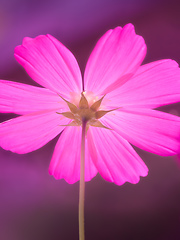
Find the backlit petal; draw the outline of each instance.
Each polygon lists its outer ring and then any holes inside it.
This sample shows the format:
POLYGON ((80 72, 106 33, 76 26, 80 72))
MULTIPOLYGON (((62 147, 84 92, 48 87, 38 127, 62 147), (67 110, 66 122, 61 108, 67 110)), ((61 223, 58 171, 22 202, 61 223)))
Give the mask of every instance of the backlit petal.
POLYGON ((34 113, 22 116, 0 123, 0 146, 6 150, 9 150, 21 154, 30 152, 35 150, 41 147, 58 135, 62 131, 64 127, 60 126, 66 124, 70 121, 54 112, 50 111, 41 111, 43 112, 34 113))
POLYGON ((132 24, 127 24, 124 28, 118 27, 105 33, 100 39, 96 45, 88 61, 85 71, 85 75, 84 79, 85 83, 85 90, 93 92, 98 95, 103 95, 111 91, 124 84, 135 72, 142 62, 145 56, 146 52, 146 46, 142 37, 135 34, 134 28, 132 24))
POLYGON ((65 111, 65 109, 68 109, 67 106, 63 100, 55 93, 47 89, 28 85, 20 83, 12 82, 13 81, 0 80, 0 112, 3 112, 14 113, 22 115, 30 113, 37 111, 47 110, 47 109, 51 110, 56 109, 56 111, 65 111))
POLYGON ((88 143, 89 150, 94 163, 98 171, 103 178, 108 181, 113 182, 116 184, 121 185, 126 182, 135 183, 139 182, 140 176, 146 176, 148 172, 147 167, 131 146, 130 144, 114 131, 95 127, 90 127, 87 133, 88 143))
MULTIPOLYGON (((49 173, 55 177, 57 179, 59 179, 64 178, 67 182, 72 184, 80 179, 80 169, 81 147, 81 134, 82 128, 80 127, 69 126, 64 129, 56 145, 49 169, 49 173)), ((97 173, 97 171, 90 157, 89 151, 87 147, 87 141, 86 139, 85 158, 85 181, 88 181, 92 179, 97 173)))
POLYGON ((139 68, 133 77, 127 82, 122 86, 114 91, 107 94, 107 97, 110 101, 106 103, 111 107, 118 106, 118 107, 125 106, 134 106, 138 108, 140 107, 155 108, 164 105, 172 103, 179 102, 180 100, 180 70, 177 63, 172 60, 162 60, 150 63, 139 67, 139 68))
POLYGON ((180 118, 176 116, 155 110, 143 109, 142 108, 138 109, 133 108, 129 109, 122 108, 118 111, 113 112, 108 114, 103 118, 101 120, 104 125, 113 129, 117 132, 124 138, 134 145, 144 150, 160 155, 164 156, 168 156, 176 154, 180 151, 180 118))
POLYGON ((66 47, 53 37, 49 35, 41 35, 33 39, 29 38, 25 38, 22 45, 15 47, 15 57, 18 62, 25 68, 27 72, 32 78, 34 80, 41 85, 65 97, 69 97, 69 93, 74 92, 80 93, 82 90, 82 80, 80 70, 76 60, 73 55, 66 47))

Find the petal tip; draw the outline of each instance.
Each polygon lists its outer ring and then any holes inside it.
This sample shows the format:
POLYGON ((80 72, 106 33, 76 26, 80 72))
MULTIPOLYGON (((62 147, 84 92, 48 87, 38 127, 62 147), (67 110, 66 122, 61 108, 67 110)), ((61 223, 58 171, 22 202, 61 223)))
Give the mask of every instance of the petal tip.
POLYGON ((127 23, 124 27, 124 28, 128 28, 134 30, 135 29, 133 24, 131 23, 127 23))
POLYGON ((22 45, 26 45, 27 43, 33 39, 34 38, 26 37, 25 37, 22 42, 22 45))

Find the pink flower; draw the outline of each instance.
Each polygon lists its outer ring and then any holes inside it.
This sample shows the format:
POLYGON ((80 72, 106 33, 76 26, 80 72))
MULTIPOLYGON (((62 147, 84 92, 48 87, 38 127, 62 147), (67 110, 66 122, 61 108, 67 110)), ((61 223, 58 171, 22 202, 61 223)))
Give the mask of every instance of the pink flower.
POLYGON ((10 112, 23 115, 0 124, 0 147, 20 154, 30 152, 40 148, 60 133, 62 133, 56 145, 48 171, 57 179, 63 178, 69 183, 74 183, 80 179, 80 160, 81 126, 82 117, 88 120, 87 126, 86 143, 85 181, 89 181, 99 172, 104 179, 120 185, 127 181, 133 183, 137 183, 140 176, 146 176, 148 172, 147 167, 131 146, 130 143, 142 149, 159 155, 166 156, 177 154, 180 149, 180 118, 176 116, 162 112, 153 109, 163 105, 178 102, 180 98, 180 71, 176 62, 169 59, 154 62, 140 66, 146 54, 146 46, 142 37, 135 34, 132 24, 128 24, 124 28, 118 27, 105 33, 98 42, 88 60, 84 75, 84 80, 82 80, 81 73, 76 60, 70 51, 53 37, 49 35, 36 37, 35 39, 25 38, 22 45, 15 48, 15 58, 25 69, 32 79, 43 87, 36 87, 4 80, 0 80, 0 111, 5 113, 10 112))

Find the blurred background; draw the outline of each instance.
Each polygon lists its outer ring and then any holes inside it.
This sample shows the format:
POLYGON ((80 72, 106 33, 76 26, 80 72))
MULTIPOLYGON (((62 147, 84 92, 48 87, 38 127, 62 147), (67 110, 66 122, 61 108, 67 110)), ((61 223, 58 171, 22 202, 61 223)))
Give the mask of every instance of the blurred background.
MULTIPOLYGON (((118 26, 122 26, 130 22, 135 25, 136 33, 144 37, 148 50, 144 63, 170 57, 180 63, 180 0, 61 0, 47 0, 43 1, 37 0, 0 0, 0 78, 30 84, 34 84, 22 68, 15 60, 13 55, 14 47, 22 43, 24 37, 34 37, 41 34, 51 34, 68 47, 76 57, 83 72, 90 53, 99 37, 109 29, 118 26)), ((127 183, 122 186, 117 186, 104 180, 98 175, 91 181, 86 184, 85 223, 86 240, 137 240, 172 240, 180 240, 180 165, 178 157, 160 157, 135 148, 139 155, 143 158, 149 169, 149 174, 146 178, 142 178, 138 184, 134 185, 127 183)), ((0 149, 0 240, 61 240, 78 239, 78 183, 70 185, 63 180, 58 181, 48 174, 48 167, 57 138, 40 149, 29 154, 19 155, 0 149)), ((159 109, 180 116, 180 104, 173 104, 159 109)), ((0 120, 4 121, 12 116, 8 114, 0 114, 0 120)))

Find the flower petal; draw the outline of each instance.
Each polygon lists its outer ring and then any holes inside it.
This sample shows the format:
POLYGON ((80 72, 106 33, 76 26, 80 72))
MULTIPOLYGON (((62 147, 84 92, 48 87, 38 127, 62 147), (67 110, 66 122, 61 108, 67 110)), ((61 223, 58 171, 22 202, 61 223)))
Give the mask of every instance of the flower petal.
POLYGON ((52 109, 51 110, 55 109, 58 111, 67 109, 67 107, 64 101, 56 94, 47 89, 28 85, 20 83, 12 82, 13 81, 0 80, 0 112, 13 113, 14 113, 22 115, 31 113, 37 111, 48 110, 52 109))
POLYGON ((162 60, 153 62, 139 67, 139 68, 132 78, 122 86, 114 91, 106 95, 109 100, 108 104, 110 108, 116 106, 117 107, 125 106, 123 107, 129 106, 153 108, 172 103, 179 102, 180 100, 180 69, 175 61, 168 59, 162 60))
POLYGON ((61 116, 61 118, 57 113, 50 111, 43 111, 39 112, 30 114, 22 116, 0 123, 0 146, 6 150, 9 150, 21 154, 30 152, 35 150, 41 147, 55 137, 62 131, 64 127, 59 125, 68 124, 69 120, 61 116))
POLYGON ((25 68, 27 72, 36 82, 45 87, 53 91, 62 95, 67 98, 70 92, 75 92, 80 93, 82 90, 82 80, 80 70, 76 60, 73 55, 66 47, 53 37, 49 35, 41 35, 33 39, 29 38, 25 38, 22 45, 15 47, 15 57, 18 62, 25 68))
MULTIPOLYGON (((52 175, 57 179, 59 179, 64 178, 67 182, 72 184, 80 179, 80 168, 81 146, 81 131, 82 131, 81 127, 67 126, 64 130, 61 135, 56 145, 52 159, 49 168, 49 173, 52 175)), ((87 146, 85 149, 85 181, 90 181, 97 173, 97 171, 91 159, 90 160, 90 156, 87 146)), ((87 139, 86 141, 86 147, 87 145, 87 139)))
POLYGON ((92 158, 97 169, 103 178, 108 181, 113 182, 118 185, 124 184, 125 182, 136 183, 139 181, 139 176, 147 176, 148 170, 144 163, 127 141, 120 136, 115 131, 111 130, 93 127, 90 127, 87 133, 88 143, 89 150, 92 158))
POLYGON ((117 132, 124 138, 134 145, 144 150, 160 155, 164 156, 168 156, 176 154, 180 151, 180 118, 176 116, 166 113, 154 110, 148 109, 121 108, 119 111, 114 111, 114 113, 109 113, 101 120, 104 125, 115 130, 117 132))
POLYGON ((103 95, 115 89, 125 83, 135 72, 142 62, 145 56, 146 52, 146 46, 142 37, 135 34, 134 28, 132 24, 127 24, 124 28, 118 27, 113 30, 112 29, 105 33, 100 39, 96 45, 88 61, 85 71, 84 82, 85 80, 85 90, 93 92, 98 95, 103 95))

